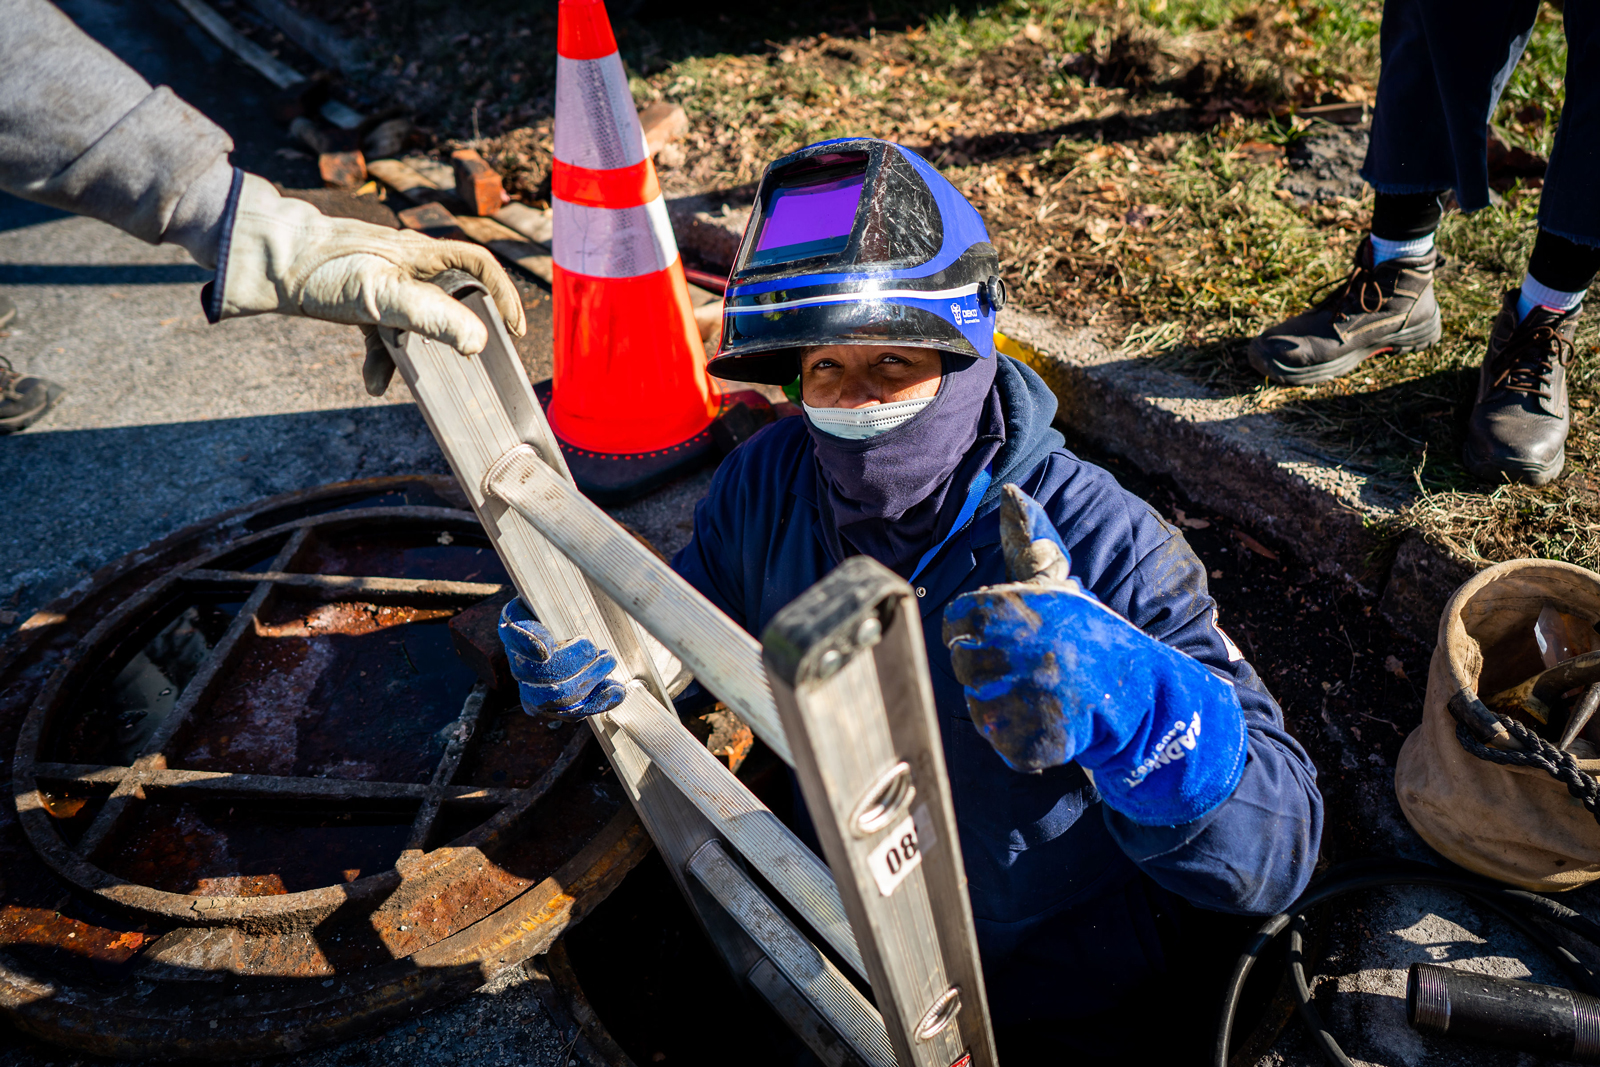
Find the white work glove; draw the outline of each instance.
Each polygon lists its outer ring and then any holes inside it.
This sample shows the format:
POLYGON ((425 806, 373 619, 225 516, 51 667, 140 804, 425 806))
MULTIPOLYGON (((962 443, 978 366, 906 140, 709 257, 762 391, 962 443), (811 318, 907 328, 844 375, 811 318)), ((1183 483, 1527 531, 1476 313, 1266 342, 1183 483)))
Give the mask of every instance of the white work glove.
POLYGON ((472 356, 484 350, 488 331, 475 314, 427 280, 451 268, 466 271, 483 282, 511 332, 519 337, 526 331, 521 296, 491 253, 473 244, 435 239, 414 231, 393 229, 352 219, 325 216, 309 203, 279 195, 269 181, 245 173, 226 246, 220 318, 275 312, 361 326, 368 339, 367 388, 375 395, 381 394, 394 368, 384 353, 375 363, 376 325, 420 333, 472 356))

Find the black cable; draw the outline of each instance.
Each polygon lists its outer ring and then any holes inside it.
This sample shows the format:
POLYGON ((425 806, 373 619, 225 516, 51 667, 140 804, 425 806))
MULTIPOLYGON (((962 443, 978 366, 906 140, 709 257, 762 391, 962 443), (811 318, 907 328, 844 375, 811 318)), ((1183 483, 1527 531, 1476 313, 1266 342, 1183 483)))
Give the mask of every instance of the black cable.
POLYGON ((1497 765, 1531 767, 1543 770, 1566 787, 1570 795, 1579 801, 1600 823, 1600 782, 1579 767, 1572 753, 1560 749, 1517 720, 1498 715, 1499 721, 1521 746, 1522 750, 1509 750, 1490 747, 1474 736, 1465 724, 1458 722, 1455 732, 1459 742, 1466 751, 1478 758, 1497 765))
POLYGON ((1555 960, 1582 987, 1593 993, 1600 991, 1600 980, 1566 947, 1518 913, 1518 907, 1538 915, 1600 947, 1600 926, 1555 902, 1535 894, 1453 874, 1417 862, 1365 860, 1339 865, 1308 889, 1291 908, 1265 921, 1240 957, 1225 992, 1215 1048, 1214 1067, 1227 1067, 1233 1023, 1245 983, 1264 947, 1292 924, 1287 962, 1300 1016, 1323 1057, 1336 1067, 1350 1067, 1351 1062, 1326 1028, 1311 1002, 1311 994, 1303 963, 1303 912, 1328 900, 1361 890, 1400 885, 1440 888, 1455 891, 1497 914, 1555 960))

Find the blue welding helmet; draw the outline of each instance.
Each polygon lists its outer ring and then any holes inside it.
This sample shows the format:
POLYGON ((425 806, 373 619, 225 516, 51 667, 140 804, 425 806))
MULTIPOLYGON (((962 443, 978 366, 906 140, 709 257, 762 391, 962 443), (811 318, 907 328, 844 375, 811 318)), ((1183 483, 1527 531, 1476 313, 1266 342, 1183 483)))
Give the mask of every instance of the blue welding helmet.
POLYGON ((848 138, 811 145, 774 162, 764 173, 725 296, 722 341, 707 370, 721 379, 783 385, 798 377, 800 349, 835 344, 882 344, 931 348, 974 358, 993 358, 995 315, 1006 299, 997 256, 981 215, 927 160, 903 147, 875 138, 848 138))

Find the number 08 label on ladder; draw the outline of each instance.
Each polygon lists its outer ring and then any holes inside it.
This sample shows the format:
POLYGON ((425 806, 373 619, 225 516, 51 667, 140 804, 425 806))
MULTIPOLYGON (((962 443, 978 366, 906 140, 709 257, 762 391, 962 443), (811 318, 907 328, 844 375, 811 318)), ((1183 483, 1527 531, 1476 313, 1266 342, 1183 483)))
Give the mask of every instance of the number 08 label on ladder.
POLYGON ((881 895, 885 897, 891 896, 908 875, 921 863, 922 858, 914 818, 908 815, 901 823, 888 832, 882 841, 869 852, 868 862, 881 895))

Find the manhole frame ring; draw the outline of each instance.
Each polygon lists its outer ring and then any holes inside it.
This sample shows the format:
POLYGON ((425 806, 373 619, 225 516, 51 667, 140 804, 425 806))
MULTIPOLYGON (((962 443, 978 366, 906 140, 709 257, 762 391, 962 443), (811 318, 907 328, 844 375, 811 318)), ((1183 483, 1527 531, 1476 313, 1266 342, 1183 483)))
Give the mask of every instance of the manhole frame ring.
POLYGON ((494 847, 576 763, 593 734, 577 730, 555 762, 512 803, 501 808, 463 836, 420 856, 423 862, 409 864, 405 855, 392 867, 347 883, 288 893, 253 897, 178 894, 127 881, 82 857, 60 833, 43 802, 35 772, 38 747, 62 697, 62 690, 94 648, 125 633, 138 613, 170 595, 186 573, 269 540, 288 537, 304 527, 326 532, 374 520, 451 524, 482 537, 482 525, 472 512, 453 508, 405 505, 326 512, 305 516, 230 541, 175 566, 119 604, 66 653, 31 706, 19 732, 14 764, 13 793, 20 827, 42 861, 72 888, 87 892, 120 910, 183 926, 229 926, 247 932, 281 932, 312 928, 340 908, 382 901, 407 882, 420 887, 450 877, 459 865, 483 863, 485 850, 494 847), (416 877, 407 878, 406 867, 416 867, 416 877))

